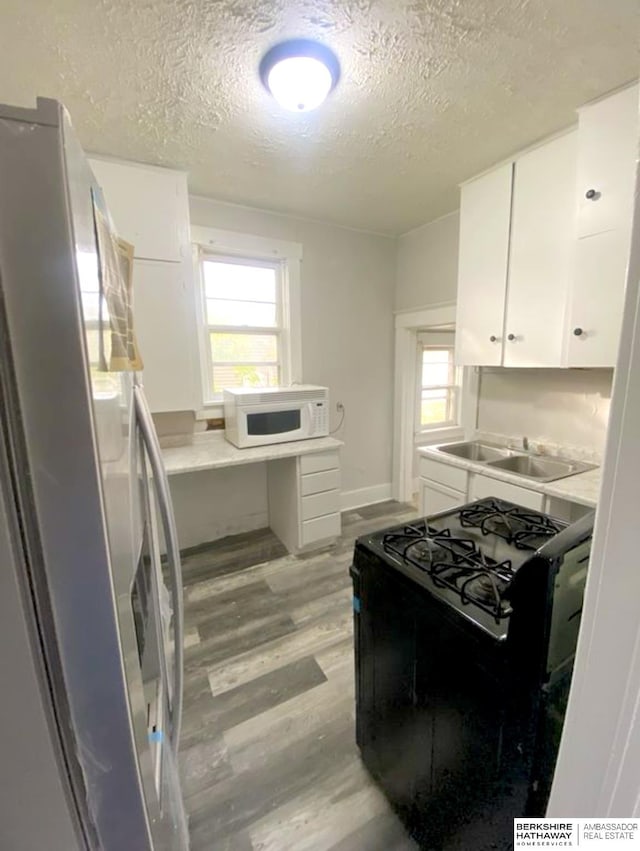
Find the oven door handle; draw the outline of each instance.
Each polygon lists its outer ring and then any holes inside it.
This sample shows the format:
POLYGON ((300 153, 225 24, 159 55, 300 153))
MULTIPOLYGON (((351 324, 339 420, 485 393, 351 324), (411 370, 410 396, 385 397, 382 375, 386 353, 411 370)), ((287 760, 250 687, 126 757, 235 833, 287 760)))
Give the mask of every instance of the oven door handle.
POLYGON ((183 706, 184 624, 182 569, 174 514, 167 476, 162 457, 159 443, 149 408, 141 386, 137 385, 134 388, 134 403, 141 436, 147 452, 155 481, 160 515, 164 533, 169 570, 174 624, 174 671, 173 698, 171 710, 171 744, 175 755, 178 751, 183 706))

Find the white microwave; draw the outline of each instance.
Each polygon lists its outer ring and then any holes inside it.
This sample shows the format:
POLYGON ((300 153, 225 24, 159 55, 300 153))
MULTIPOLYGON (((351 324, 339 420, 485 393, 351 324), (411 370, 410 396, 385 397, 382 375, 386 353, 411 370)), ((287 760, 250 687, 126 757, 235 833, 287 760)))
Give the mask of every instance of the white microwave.
POLYGON ((326 436, 329 432, 329 388, 312 385, 297 385, 289 387, 261 388, 233 388, 224 390, 225 438, 239 448, 259 446, 326 436))

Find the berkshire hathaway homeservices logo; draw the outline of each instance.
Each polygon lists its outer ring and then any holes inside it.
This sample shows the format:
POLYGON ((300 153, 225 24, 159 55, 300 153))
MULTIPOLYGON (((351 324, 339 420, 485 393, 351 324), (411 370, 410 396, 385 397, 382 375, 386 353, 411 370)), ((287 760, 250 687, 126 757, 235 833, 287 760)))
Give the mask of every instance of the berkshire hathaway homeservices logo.
POLYGON ((514 849, 527 848, 577 847, 578 837, 577 826, 571 820, 549 819, 514 819, 514 849))
POLYGON ((514 820, 514 849, 555 848, 603 849, 601 851, 622 851, 640 847, 640 822, 634 818, 624 819, 579 819, 567 818, 563 819, 525 818, 514 820))

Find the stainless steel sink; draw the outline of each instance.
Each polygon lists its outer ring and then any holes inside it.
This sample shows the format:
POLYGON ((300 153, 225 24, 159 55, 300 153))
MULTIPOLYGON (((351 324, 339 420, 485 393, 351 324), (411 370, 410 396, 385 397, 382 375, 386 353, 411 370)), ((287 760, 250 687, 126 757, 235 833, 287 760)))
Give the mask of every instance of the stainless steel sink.
POLYGON ((439 452, 481 464, 542 482, 550 482, 590 470, 596 467, 592 464, 526 453, 479 441, 467 441, 435 447, 439 452))
POLYGON ((487 466, 514 473, 521 476, 544 482, 548 482, 563 478, 593 469, 594 465, 555 458, 527 455, 513 455, 513 456, 488 462, 487 466))
POLYGON ((501 459, 506 459, 513 454, 511 450, 475 441, 452 444, 437 447, 440 452, 476 462, 492 462, 501 459))

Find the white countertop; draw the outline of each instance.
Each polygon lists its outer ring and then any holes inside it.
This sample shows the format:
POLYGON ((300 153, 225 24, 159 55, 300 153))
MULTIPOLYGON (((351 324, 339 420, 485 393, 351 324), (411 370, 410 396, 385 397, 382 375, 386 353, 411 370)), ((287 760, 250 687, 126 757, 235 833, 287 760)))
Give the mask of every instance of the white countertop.
POLYGON ((242 449, 236 447, 225 439, 223 430, 194 435, 193 443, 185 445, 162 448, 162 455, 168 475, 230 467, 338 449, 343 445, 342 441, 329 437, 317 438, 242 449))
POLYGON ((596 507, 600 489, 601 469, 598 468, 551 482, 543 483, 483 464, 443 453, 432 447, 425 446, 418 449, 419 454, 449 465, 477 473, 551 496, 590 507, 596 507))

